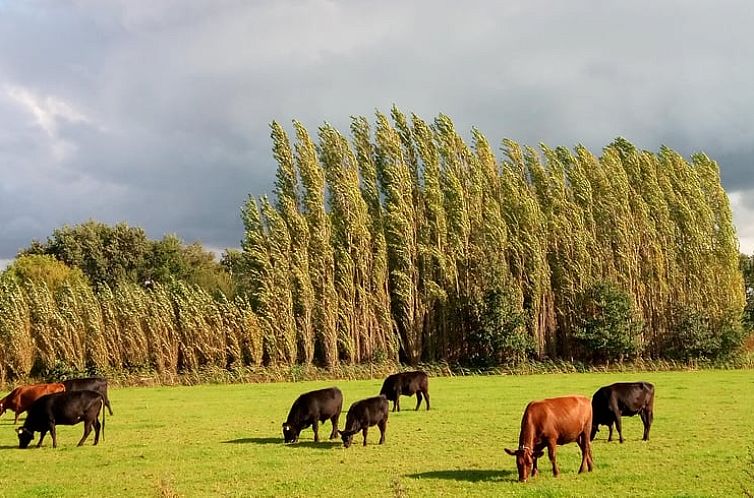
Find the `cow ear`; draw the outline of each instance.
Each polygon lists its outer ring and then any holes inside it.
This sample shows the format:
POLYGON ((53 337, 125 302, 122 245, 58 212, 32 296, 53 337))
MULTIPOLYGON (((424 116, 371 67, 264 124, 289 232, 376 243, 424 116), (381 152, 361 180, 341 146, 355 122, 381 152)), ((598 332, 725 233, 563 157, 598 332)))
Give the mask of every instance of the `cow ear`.
POLYGON ((517 455, 517 451, 513 451, 513 450, 506 448, 504 449, 506 453, 512 456, 516 456, 517 455))

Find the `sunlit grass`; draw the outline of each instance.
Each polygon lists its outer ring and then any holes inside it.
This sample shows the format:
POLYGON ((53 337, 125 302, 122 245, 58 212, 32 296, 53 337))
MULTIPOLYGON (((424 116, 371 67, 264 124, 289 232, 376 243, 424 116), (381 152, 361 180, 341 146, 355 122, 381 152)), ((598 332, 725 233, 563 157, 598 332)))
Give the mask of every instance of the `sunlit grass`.
MULTIPOLYGON (((304 431, 299 445, 283 446, 280 428, 295 397, 302 392, 335 384, 344 392, 345 405, 378 392, 382 380, 151 388, 110 389, 115 416, 107 418, 106 439, 97 446, 75 447, 84 427, 59 427, 59 448, 53 451, 49 437, 42 449, 18 450, 11 417, 6 414, 0 422, 0 496, 507 496, 739 496, 746 477, 743 471, 750 446, 754 445, 754 374, 748 370, 626 374, 561 374, 522 376, 431 378, 432 411, 413 412, 414 399, 404 398, 404 411, 390 415, 385 446, 378 446, 379 430, 372 428, 365 449, 358 434, 354 446, 346 450, 336 441, 314 444, 311 429, 304 431), (517 484, 514 460, 503 452, 503 447, 516 447, 522 409, 529 400, 572 393, 591 395, 598 387, 619 380, 648 380, 656 385, 655 421, 649 443, 641 442, 642 425, 638 417, 624 419, 625 444, 607 443, 604 429, 594 444, 595 471, 578 476, 579 451, 575 443, 558 449, 561 476, 553 479, 546 456, 541 465, 542 475, 527 484, 517 484)), ((329 435, 329 421, 320 434, 329 435)))

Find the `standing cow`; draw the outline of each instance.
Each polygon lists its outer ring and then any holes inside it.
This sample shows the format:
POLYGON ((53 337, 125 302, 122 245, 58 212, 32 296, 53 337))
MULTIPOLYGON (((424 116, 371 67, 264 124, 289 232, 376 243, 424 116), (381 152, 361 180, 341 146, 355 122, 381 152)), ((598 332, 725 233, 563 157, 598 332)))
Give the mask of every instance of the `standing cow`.
POLYGON ((516 457, 519 481, 524 482, 531 476, 538 475, 537 459, 543 456, 543 450, 547 447, 554 477, 560 473, 556 461, 556 446, 573 442, 577 442, 581 450, 582 460, 579 472, 592 471, 593 464, 589 434, 592 424, 592 411, 589 399, 583 396, 567 396, 530 402, 525 410, 522 418, 518 450, 505 449, 506 453, 516 457))
POLYGON ((108 383, 106 379, 99 377, 91 377, 85 378, 71 379, 62 381, 66 391, 72 391, 89 390, 99 392, 103 397, 105 404, 111 417, 113 414, 108 396, 108 383))
POLYGON ((282 426, 285 443, 295 443, 298 439, 300 432, 311 425, 314 432, 314 441, 319 442, 318 429, 318 424, 329 419, 332 424, 331 440, 337 438, 339 417, 342 410, 343 397, 341 392, 336 386, 304 393, 295 400, 289 412, 286 422, 282 426))
POLYGON ((34 432, 40 432, 40 439, 36 447, 40 447, 47 432, 51 433, 53 448, 57 448, 56 425, 74 425, 80 422, 84 421, 84 433, 77 446, 82 446, 94 426, 95 434, 94 445, 98 444, 101 426, 104 436, 105 415, 103 409, 102 424, 97 420, 104 403, 104 399, 100 393, 93 391, 75 391, 73 392, 62 392, 44 396, 35 401, 29 409, 27 417, 22 427, 17 430, 20 448, 26 448, 34 437, 34 432))
POLYGON ((413 371, 393 374, 387 377, 383 383, 380 394, 386 396, 387 400, 393 401, 393 412, 400 411, 400 396, 411 396, 416 394, 417 402, 415 410, 419 409, 423 394, 426 401, 426 409, 430 410, 430 398, 428 390, 428 375, 422 371, 413 371))
POLYGON ((15 411, 14 425, 16 424, 21 413, 27 410, 36 400, 45 395, 65 391, 65 386, 61 383, 53 383, 49 384, 36 384, 16 387, 13 391, 0 401, 0 417, 8 409, 15 411))
POLYGON ((599 430, 599 425, 607 425, 609 429, 608 443, 612 440, 614 422, 618 432, 620 443, 623 443, 621 416, 633 416, 639 414, 644 426, 643 440, 647 442, 653 420, 654 388, 653 384, 646 382, 625 382, 623 383, 615 383, 601 388, 592 396, 593 422, 590 437, 592 441, 599 430))
POLYGON ((362 430, 363 436, 363 446, 367 446, 367 439, 368 427, 377 425, 381 433, 379 444, 384 444, 389 410, 388 402, 384 394, 379 396, 367 398, 353 403, 349 409, 347 415, 346 426, 344 430, 339 431, 345 448, 347 448, 351 445, 354 434, 362 430))

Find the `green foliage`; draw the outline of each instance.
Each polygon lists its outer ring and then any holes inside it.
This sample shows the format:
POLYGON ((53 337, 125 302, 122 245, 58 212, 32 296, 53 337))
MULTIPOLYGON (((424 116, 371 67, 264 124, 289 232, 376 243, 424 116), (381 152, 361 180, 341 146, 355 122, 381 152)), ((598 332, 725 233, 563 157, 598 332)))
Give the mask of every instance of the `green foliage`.
POLYGON ((636 315, 631 296, 619 287, 609 282, 602 282, 595 285, 582 295, 580 299, 580 315, 574 330, 574 336, 580 344, 584 356, 588 359, 599 362, 621 360, 635 356, 641 349, 638 341, 642 326, 636 315))
MULTIPOLYGON (((44 255, 50 256, 70 267, 80 269, 94 286, 108 285, 113 288, 121 282, 139 283, 152 282, 166 283, 173 279, 200 286, 212 293, 234 296, 235 287, 228 273, 216 262, 212 253, 205 251, 199 243, 185 244, 176 235, 170 234, 157 241, 150 241, 142 228, 131 227, 124 223, 111 226, 91 220, 79 225, 62 227, 55 230, 45 243, 33 242, 29 248, 21 251, 20 258, 25 256, 44 255)), ((55 278, 55 272, 48 278, 55 278)))
POLYGON ((467 338, 468 351, 463 362, 476 367, 489 367, 502 364, 515 364, 532 357, 536 351, 536 345, 532 337, 526 332, 527 317, 523 315, 510 294, 501 290, 495 289, 487 293, 482 300, 470 304, 468 313, 469 321, 472 325, 467 338))
POLYGON ((88 281, 80 269, 71 267, 49 255, 35 254, 21 255, 13 261, 0 276, 0 278, 13 280, 23 285, 35 284, 45 286, 53 291, 66 284, 84 284, 88 281))
POLYGON ((663 345, 663 357, 685 361, 696 358, 714 360, 724 359, 735 355, 740 351, 745 335, 741 325, 740 317, 736 315, 723 317, 719 320, 695 308, 677 306, 674 310, 673 328, 666 341, 663 345))

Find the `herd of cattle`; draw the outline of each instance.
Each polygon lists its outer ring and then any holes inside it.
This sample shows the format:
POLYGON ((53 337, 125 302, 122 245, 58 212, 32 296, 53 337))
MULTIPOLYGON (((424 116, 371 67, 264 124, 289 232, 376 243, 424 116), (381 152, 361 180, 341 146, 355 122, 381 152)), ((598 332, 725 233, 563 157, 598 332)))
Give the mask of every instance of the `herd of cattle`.
POLYGON ((50 432, 54 448, 57 448, 56 425, 74 425, 84 421, 84 434, 77 446, 81 446, 89 435, 93 427, 95 431, 94 445, 99 442, 100 428, 104 439, 105 414, 103 410, 101 425, 98 419, 103 406, 107 407, 109 414, 113 414, 107 394, 108 385, 104 378, 93 378, 71 379, 56 383, 19 386, 0 401, 0 417, 9 409, 15 412, 14 424, 18 422, 20 413, 27 412, 27 416, 22 427, 16 430, 20 448, 26 448, 33 439, 35 432, 40 432, 40 438, 37 447, 41 446, 46 433, 50 432))
MULTIPOLYGON (((623 443, 621 417, 639 414, 644 426, 643 440, 648 440, 653 417, 654 386, 647 382, 624 382, 602 387, 590 399, 577 395, 552 398, 529 402, 524 411, 517 450, 505 449, 508 454, 516 457, 519 480, 524 481, 538 473, 537 462, 547 448, 554 476, 559 474, 556 458, 556 446, 576 442, 581 449, 582 459, 579 473, 593 468, 591 443, 602 424, 609 427, 608 441, 612 440, 614 424, 623 443)), ((295 400, 282 427, 285 444, 297 442, 301 431, 312 426, 315 442, 319 442, 319 424, 329 420, 332 425, 330 439, 341 437, 344 447, 349 448, 355 434, 361 430, 366 447, 368 428, 376 425, 380 431, 379 445, 385 442, 389 409, 388 401, 393 401, 393 411, 400 411, 400 397, 417 395, 416 411, 424 398, 427 411, 430 407, 427 373, 419 371, 392 374, 386 378, 378 395, 354 402, 347 412, 345 428, 339 431, 338 424, 343 402, 342 391, 334 387, 304 393, 295 400)), ((107 394, 107 380, 97 377, 67 380, 59 383, 19 386, 0 401, 0 416, 8 409, 15 411, 15 425, 20 414, 26 411, 27 416, 22 427, 16 430, 20 448, 26 448, 33 439, 35 432, 40 432, 39 448, 47 432, 51 433, 53 448, 57 447, 55 425, 74 425, 84 421, 84 433, 78 445, 82 445, 94 427, 95 433, 94 445, 98 444, 101 428, 104 439, 105 407, 113 414, 107 394), (102 423, 98 418, 102 410, 102 423)))
MULTIPOLYGON (((524 481, 538 473, 537 462, 547 448, 555 477, 559 472, 556 460, 556 446, 576 442, 581 449, 582 460, 579 472, 593 469, 591 443, 602 424, 609 427, 608 441, 612 441, 614 424, 623 443, 621 417, 639 414, 644 426, 643 440, 649 440, 649 431, 653 420, 654 386, 647 382, 614 383, 601 388, 590 399, 583 396, 566 396, 530 402, 524 410, 519 437, 519 445, 516 450, 504 449, 508 454, 516 457, 519 480, 524 481)), ((319 441, 318 424, 329 420, 332 424, 330 439, 335 439, 339 433, 345 448, 350 447, 354 434, 361 431, 363 435, 363 445, 366 446, 368 428, 377 425, 381 433, 379 444, 384 444, 388 417, 388 401, 393 401, 393 411, 400 410, 400 396, 417 395, 416 411, 425 397, 427 411, 430 407, 427 373, 419 371, 394 374, 385 379, 379 395, 355 402, 348 408, 345 430, 338 430, 338 421, 342 409, 343 397, 339 388, 333 387, 304 393, 295 400, 282 427, 285 443, 295 443, 303 429, 312 426, 315 442, 319 441)))

